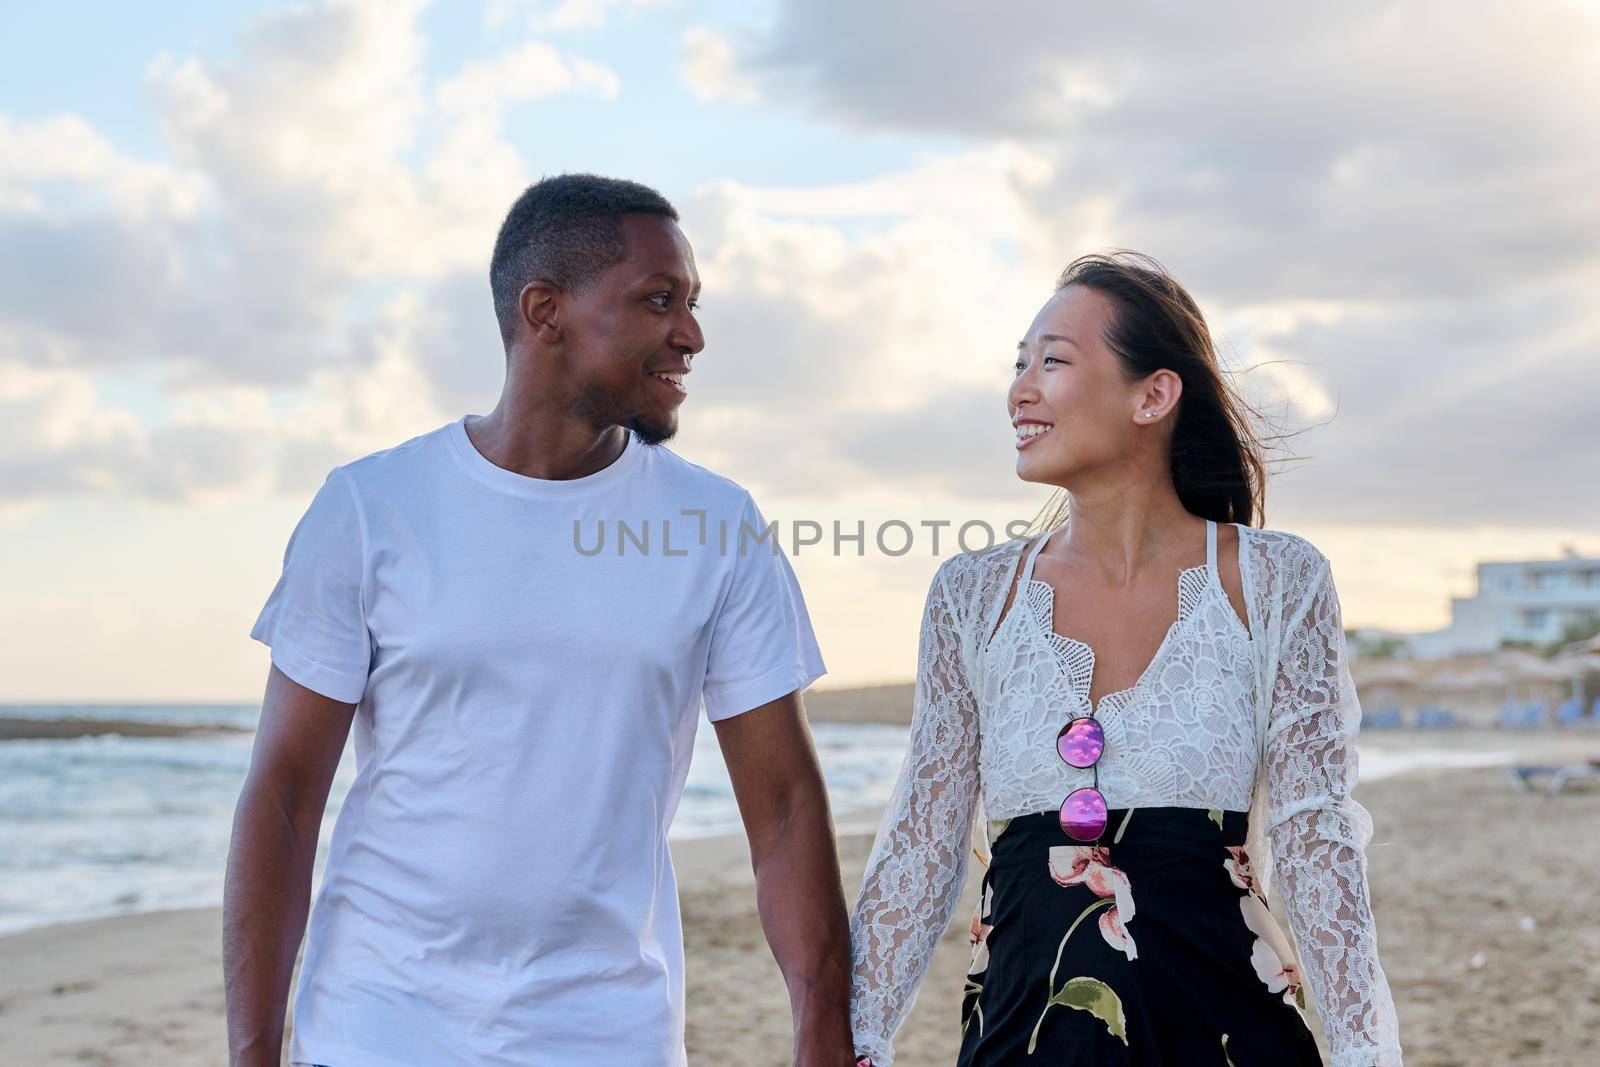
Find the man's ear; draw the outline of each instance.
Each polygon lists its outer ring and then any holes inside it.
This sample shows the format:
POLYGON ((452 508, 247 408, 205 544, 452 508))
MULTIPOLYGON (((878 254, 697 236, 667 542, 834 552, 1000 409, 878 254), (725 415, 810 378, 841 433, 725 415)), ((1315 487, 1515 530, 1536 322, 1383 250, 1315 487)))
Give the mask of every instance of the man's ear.
POLYGON ((524 326, 531 339, 551 343, 559 339, 561 327, 560 316, 562 299, 565 295, 561 289, 547 281, 537 280, 524 287, 519 295, 518 303, 524 326))

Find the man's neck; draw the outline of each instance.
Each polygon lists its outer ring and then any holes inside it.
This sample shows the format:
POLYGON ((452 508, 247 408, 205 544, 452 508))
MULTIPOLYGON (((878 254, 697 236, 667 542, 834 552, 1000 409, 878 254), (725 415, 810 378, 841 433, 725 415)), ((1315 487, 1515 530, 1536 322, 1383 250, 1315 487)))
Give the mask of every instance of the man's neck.
POLYGON ((527 477, 545 480, 570 480, 589 476, 615 463, 628 445, 628 432, 621 426, 597 427, 568 418, 551 417, 543 412, 512 413, 501 403, 488 415, 466 419, 465 428, 474 447, 489 461, 502 468, 527 477))

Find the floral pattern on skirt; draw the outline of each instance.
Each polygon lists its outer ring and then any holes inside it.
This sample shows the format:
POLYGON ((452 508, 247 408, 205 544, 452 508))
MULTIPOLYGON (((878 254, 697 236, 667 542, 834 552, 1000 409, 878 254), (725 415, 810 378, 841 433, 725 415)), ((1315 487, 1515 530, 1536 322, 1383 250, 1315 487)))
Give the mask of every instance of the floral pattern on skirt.
POLYGON ((1106 835, 1097 845, 1075 844, 1061 831, 1055 811, 1011 819, 997 837, 971 928, 973 963, 966 980, 958 1067, 1040 1064, 1051 1067, 1292 1066, 1322 1063, 1303 1016, 1304 992, 1293 952, 1262 898, 1244 844, 1247 813, 1181 808, 1141 808, 1109 812, 1106 835))

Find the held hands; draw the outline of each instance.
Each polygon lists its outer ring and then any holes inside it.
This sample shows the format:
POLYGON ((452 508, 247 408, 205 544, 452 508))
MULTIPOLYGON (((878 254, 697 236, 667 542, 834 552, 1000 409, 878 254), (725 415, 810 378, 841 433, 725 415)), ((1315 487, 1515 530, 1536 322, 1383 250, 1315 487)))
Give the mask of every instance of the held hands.
POLYGON ((843 1050, 825 1054, 815 1052, 808 1054, 802 1053, 796 1055, 793 1061, 793 1067, 863 1067, 875 1067, 867 1056, 856 1058, 853 1051, 847 1047, 843 1050))
POLYGON ((848 1029, 823 1036, 810 1027, 802 1027, 796 1041, 791 1062, 793 1067, 859 1067, 862 1057, 858 1058, 848 1029))
POLYGON ((797 1050, 792 1061, 793 1067, 861 1067, 862 1063, 869 1067, 875 1067, 867 1056, 856 1057, 854 1050, 848 1044, 842 1047, 835 1045, 825 1050, 814 1048, 797 1050))
POLYGON ((853 1067, 875 1067, 866 1055, 852 1060, 853 1052, 847 1050, 834 1056, 804 1055, 798 1055, 792 1060, 793 1067, 853 1067))

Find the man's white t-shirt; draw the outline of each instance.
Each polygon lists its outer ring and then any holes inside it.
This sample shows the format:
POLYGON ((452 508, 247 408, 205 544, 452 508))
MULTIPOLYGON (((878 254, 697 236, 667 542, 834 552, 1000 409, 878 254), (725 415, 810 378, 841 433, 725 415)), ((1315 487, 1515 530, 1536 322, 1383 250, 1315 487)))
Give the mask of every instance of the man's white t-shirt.
POLYGON ((289 539, 282 576, 252 629, 279 669, 304 687, 358 706, 353 729, 358 772, 335 826, 322 886, 311 915, 294 1013, 291 1062, 350 1067, 670 1067, 685 1063, 681 921, 666 834, 683 790, 701 705, 716 722, 805 687, 825 672, 795 575, 746 490, 632 434, 616 462, 572 481, 533 479, 491 464, 470 441, 462 420, 333 470, 289 539))

